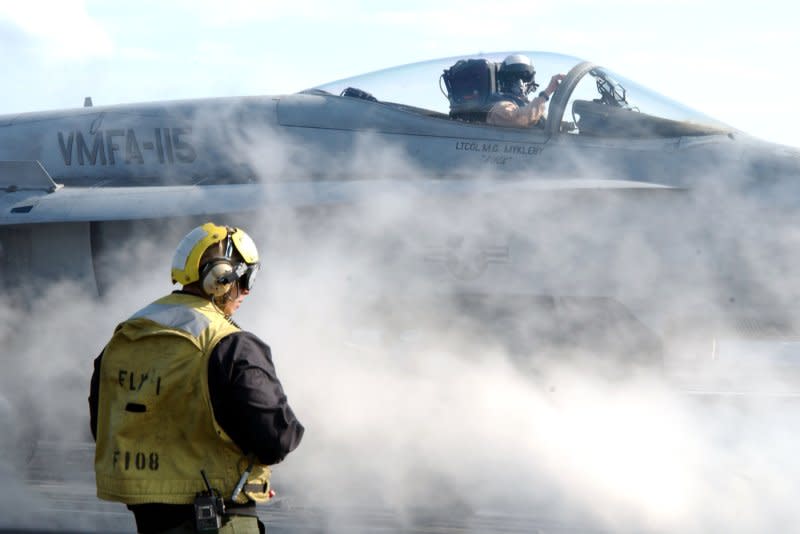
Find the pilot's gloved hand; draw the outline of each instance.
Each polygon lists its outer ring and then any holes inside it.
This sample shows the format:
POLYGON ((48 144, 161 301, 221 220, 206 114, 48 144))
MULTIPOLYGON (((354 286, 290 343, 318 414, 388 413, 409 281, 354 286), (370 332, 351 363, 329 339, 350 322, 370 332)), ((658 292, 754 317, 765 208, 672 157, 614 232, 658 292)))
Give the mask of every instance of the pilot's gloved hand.
POLYGON ((565 74, 555 74, 551 79, 545 91, 549 98, 557 89, 561 81, 565 78, 565 74))

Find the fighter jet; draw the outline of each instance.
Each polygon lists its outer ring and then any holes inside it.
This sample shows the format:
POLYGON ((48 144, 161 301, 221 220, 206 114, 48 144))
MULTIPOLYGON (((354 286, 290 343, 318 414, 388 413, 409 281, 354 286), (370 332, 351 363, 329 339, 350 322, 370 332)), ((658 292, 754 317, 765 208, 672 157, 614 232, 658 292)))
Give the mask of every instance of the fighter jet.
POLYGON ((506 53, 452 57, 392 68, 285 95, 219 98, 118 105, 86 105, 78 109, 0 115, 0 258, 3 283, 10 288, 29 280, 67 277, 85 280, 96 292, 110 235, 123 223, 289 209, 311 212, 409 195, 445 204, 462 215, 472 210, 494 213, 479 236, 446 227, 440 232, 405 230, 405 236, 419 236, 418 263, 406 270, 410 277, 435 272, 457 292, 534 295, 562 314, 566 308, 595 309, 600 301, 613 303, 613 315, 661 325, 655 331, 722 311, 761 330, 781 322, 765 316, 790 316, 797 292, 778 292, 762 278, 791 275, 782 231, 763 232, 752 217, 786 229, 795 221, 800 151, 767 143, 677 103, 610 70, 577 58, 545 52, 520 52, 536 67, 526 92, 558 73, 567 74, 550 99, 546 118, 528 129, 487 124, 487 109, 499 89, 497 77, 506 53), (747 260, 769 253, 780 257, 768 275, 747 260), (656 244, 626 255, 633 234, 636 241, 656 244), (739 247, 743 236, 758 244, 758 254, 739 247), (697 297, 674 301, 673 295, 697 297))

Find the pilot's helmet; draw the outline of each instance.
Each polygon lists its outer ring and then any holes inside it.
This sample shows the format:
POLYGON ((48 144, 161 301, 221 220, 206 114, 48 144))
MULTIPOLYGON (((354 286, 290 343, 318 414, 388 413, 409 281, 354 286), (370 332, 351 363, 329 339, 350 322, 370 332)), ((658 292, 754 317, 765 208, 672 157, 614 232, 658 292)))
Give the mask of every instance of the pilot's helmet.
POLYGON ((177 246, 173 259, 171 273, 173 283, 179 283, 185 286, 197 282, 201 282, 203 291, 211 297, 219 297, 228 292, 235 281, 239 281, 239 287, 251 291, 260 266, 258 251, 252 239, 241 229, 218 225, 209 222, 195 228, 185 236, 177 246))
POLYGON ((527 56, 520 54, 513 54, 506 57, 502 63, 498 71, 498 79, 501 91, 516 94, 522 96, 526 94, 529 85, 537 86, 534 81, 535 71, 531 61, 527 56))

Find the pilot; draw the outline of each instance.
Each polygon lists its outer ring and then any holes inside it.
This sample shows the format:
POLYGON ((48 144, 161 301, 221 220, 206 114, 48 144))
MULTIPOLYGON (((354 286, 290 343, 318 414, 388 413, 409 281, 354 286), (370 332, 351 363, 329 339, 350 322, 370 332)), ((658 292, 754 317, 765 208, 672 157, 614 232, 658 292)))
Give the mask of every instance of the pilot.
POLYGON ((208 223, 193 229, 177 246, 172 264, 172 280, 183 287, 141 309, 117 326, 112 337, 95 361, 89 396, 91 430, 96 442, 95 465, 97 492, 99 498, 124 503, 134 514, 138 533, 190 532, 219 520, 219 532, 264 532, 264 526, 255 515, 255 503, 269 500, 274 494, 270 487, 270 465, 280 462, 299 445, 305 431, 291 409, 275 371, 269 346, 255 335, 240 329, 231 317, 251 291, 260 264, 257 249, 251 238, 241 229, 208 223), (205 477, 212 490, 211 505, 201 499, 206 488, 205 477))
POLYGON ((487 114, 487 123, 500 126, 510 126, 524 128, 543 123, 542 119, 545 113, 545 104, 564 78, 564 74, 557 74, 552 77, 546 89, 531 101, 528 100, 528 93, 538 87, 534 80, 535 71, 529 57, 519 54, 506 56, 497 73, 500 91, 493 96, 494 103, 487 114))

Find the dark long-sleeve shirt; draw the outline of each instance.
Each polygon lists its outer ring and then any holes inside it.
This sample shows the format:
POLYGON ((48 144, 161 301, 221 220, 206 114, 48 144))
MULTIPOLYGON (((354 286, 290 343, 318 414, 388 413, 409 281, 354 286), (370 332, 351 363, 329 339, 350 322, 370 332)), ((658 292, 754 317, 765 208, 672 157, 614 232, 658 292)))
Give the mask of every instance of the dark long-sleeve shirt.
POLYGON ((297 419, 288 402, 273 365, 270 348, 252 333, 240 332, 228 336, 222 339, 212 353, 209 363, 209 391, 213 410, 218 423, 246 454, 255 453, 263 464, 271 465, 282 461, 286 455, 298 446, 304 433, 304 428, 297 419))

